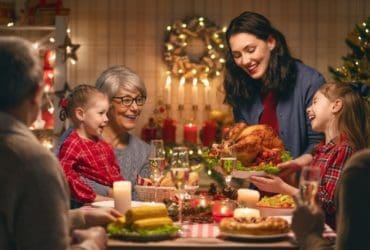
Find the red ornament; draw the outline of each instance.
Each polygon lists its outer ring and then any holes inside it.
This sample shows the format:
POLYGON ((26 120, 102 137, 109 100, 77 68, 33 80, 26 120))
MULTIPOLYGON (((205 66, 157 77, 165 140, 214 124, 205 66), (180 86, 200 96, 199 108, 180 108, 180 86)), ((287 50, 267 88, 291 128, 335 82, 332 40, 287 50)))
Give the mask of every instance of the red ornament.
POLYGON ((175 122, 173 119, 167 118, 163 120, 162 134, 162 138, 165 144, 166 143, 175 143, 176 141, 176 127, 175 122))
POLYGON ((203 146, 210 146, 214 143, 216 138, 217 126, 215 121, 205 121, 204 125, 202 128, 201 139, 203 146))
POLYGON ((158 133, 158 129, 156 126, 153 118, 150 118, 148 124, 145 126, 143 128, 141 132, 141 139, 147 142, 147 143, 151 143, 149 142, 154 139, 158 139, 159 138, 158 133))
POLYGON ((42 120, 46 121, 45 122, 44 128, 47 129, 53 129, 54 127, 54 118, 53 114, 46 110, 47 111, 42 111, 42 120))

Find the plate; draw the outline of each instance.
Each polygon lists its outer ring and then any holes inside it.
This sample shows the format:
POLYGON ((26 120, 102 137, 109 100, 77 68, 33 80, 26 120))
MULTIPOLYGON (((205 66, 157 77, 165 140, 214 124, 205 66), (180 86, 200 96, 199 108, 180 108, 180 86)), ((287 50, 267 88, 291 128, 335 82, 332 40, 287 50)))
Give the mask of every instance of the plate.
MULTIPOLYGON (((91 203, 91 206, 93 207, 100 208, 98 207, 108 208, 114 208, 114 200, 108 200, 104 201, 99 201, 91 203)), ((163 204, 164 203, 152 202, 146 202, 136 201, 132 201, 131 203, 131 207, 149 206, 151 206, 163 204)))
POLYGON ((246 179, 252 176, 266 176, 267 174, 266 172, 262 171, 254 171, 256 170, 247 171, 235 170, 232 172, 232 176, 236 178, 246 179))
POLYGON ((129 241, 141 242, 158 241, 173 239, 179 237, 179 233, 173 233, 169 234, 155 235, 146 236, 132 235, 128 235, 112 236, 111 238, 120 240, 129 241))
POLYGON ((269 235, 259 235, 241 234, 236 234, 232 233, 220 232, 220 235, 224 237, 232 238, 237 239, 256 240, 265 240, 280 239, 288 236, 288 233, 277 234, 269 235))

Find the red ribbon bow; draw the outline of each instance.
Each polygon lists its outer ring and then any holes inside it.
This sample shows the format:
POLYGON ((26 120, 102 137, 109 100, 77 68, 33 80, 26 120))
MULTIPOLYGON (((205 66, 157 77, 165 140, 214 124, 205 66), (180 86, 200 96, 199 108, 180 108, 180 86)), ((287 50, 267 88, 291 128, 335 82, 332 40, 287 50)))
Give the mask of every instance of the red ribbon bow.
POLYGON ((60 105, 61 107, 65 109, 68 107, 68 99, 64 98, 62 100, 61 98, 60 105))

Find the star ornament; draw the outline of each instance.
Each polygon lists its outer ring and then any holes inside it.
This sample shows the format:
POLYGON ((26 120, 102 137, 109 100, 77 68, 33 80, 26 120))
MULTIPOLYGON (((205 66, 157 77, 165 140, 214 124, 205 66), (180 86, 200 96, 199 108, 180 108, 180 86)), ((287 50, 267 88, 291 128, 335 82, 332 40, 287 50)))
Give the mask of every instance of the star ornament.
POLYGON ((67 35, 65 39, 64 44, 63 44, 57 47, 62 50, 63 50, 64 54, 64 61, 65 61, 69 58, 70 58, 75 61, 77 61, 78 60, 76 52, 79 49, 80 45, 81 44, 73 44, 69 36, 67 35))

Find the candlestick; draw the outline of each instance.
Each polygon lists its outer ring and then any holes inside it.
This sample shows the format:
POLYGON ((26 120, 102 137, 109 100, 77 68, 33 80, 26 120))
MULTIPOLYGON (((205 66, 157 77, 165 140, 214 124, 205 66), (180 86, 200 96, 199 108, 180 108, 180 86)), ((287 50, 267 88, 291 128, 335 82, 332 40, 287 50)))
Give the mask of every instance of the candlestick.
POLYGON ((166 104, 170 104, 171 102, 171 77, 169 74, 166 79, 165 88, 165 94, 166 100, 166 104))
POLYGON ((198 101, 198 93, 197 80, 198 82, 197 78, 193 78, 192 89, 192 101, 193 105, 197 105, 198 101))
POLYGON ((184 92, 185 82, 185 78, 183 77, 181 77, 179 84, 178 95, 179 101, 178 99, 179 106, 184 105, 184 92))
POLYGON ((206 106, 210 106, 210 84, 207 78, 203 80, 204 86, 204 102, 206 106))
POLYGON ((131 208, 131 182, 129 181, 117 181, 113 183, 113 195, 115 207, 117 210, 124 214, 127 210, 131 208))
POLYGON ((258 191, 250 189, 242 189, 242 188, 238 190, 238 192, 237 199, 240 204, 246 206, 251 207, 255 207, 255 204, 259 201, 260 195, 258 191))

